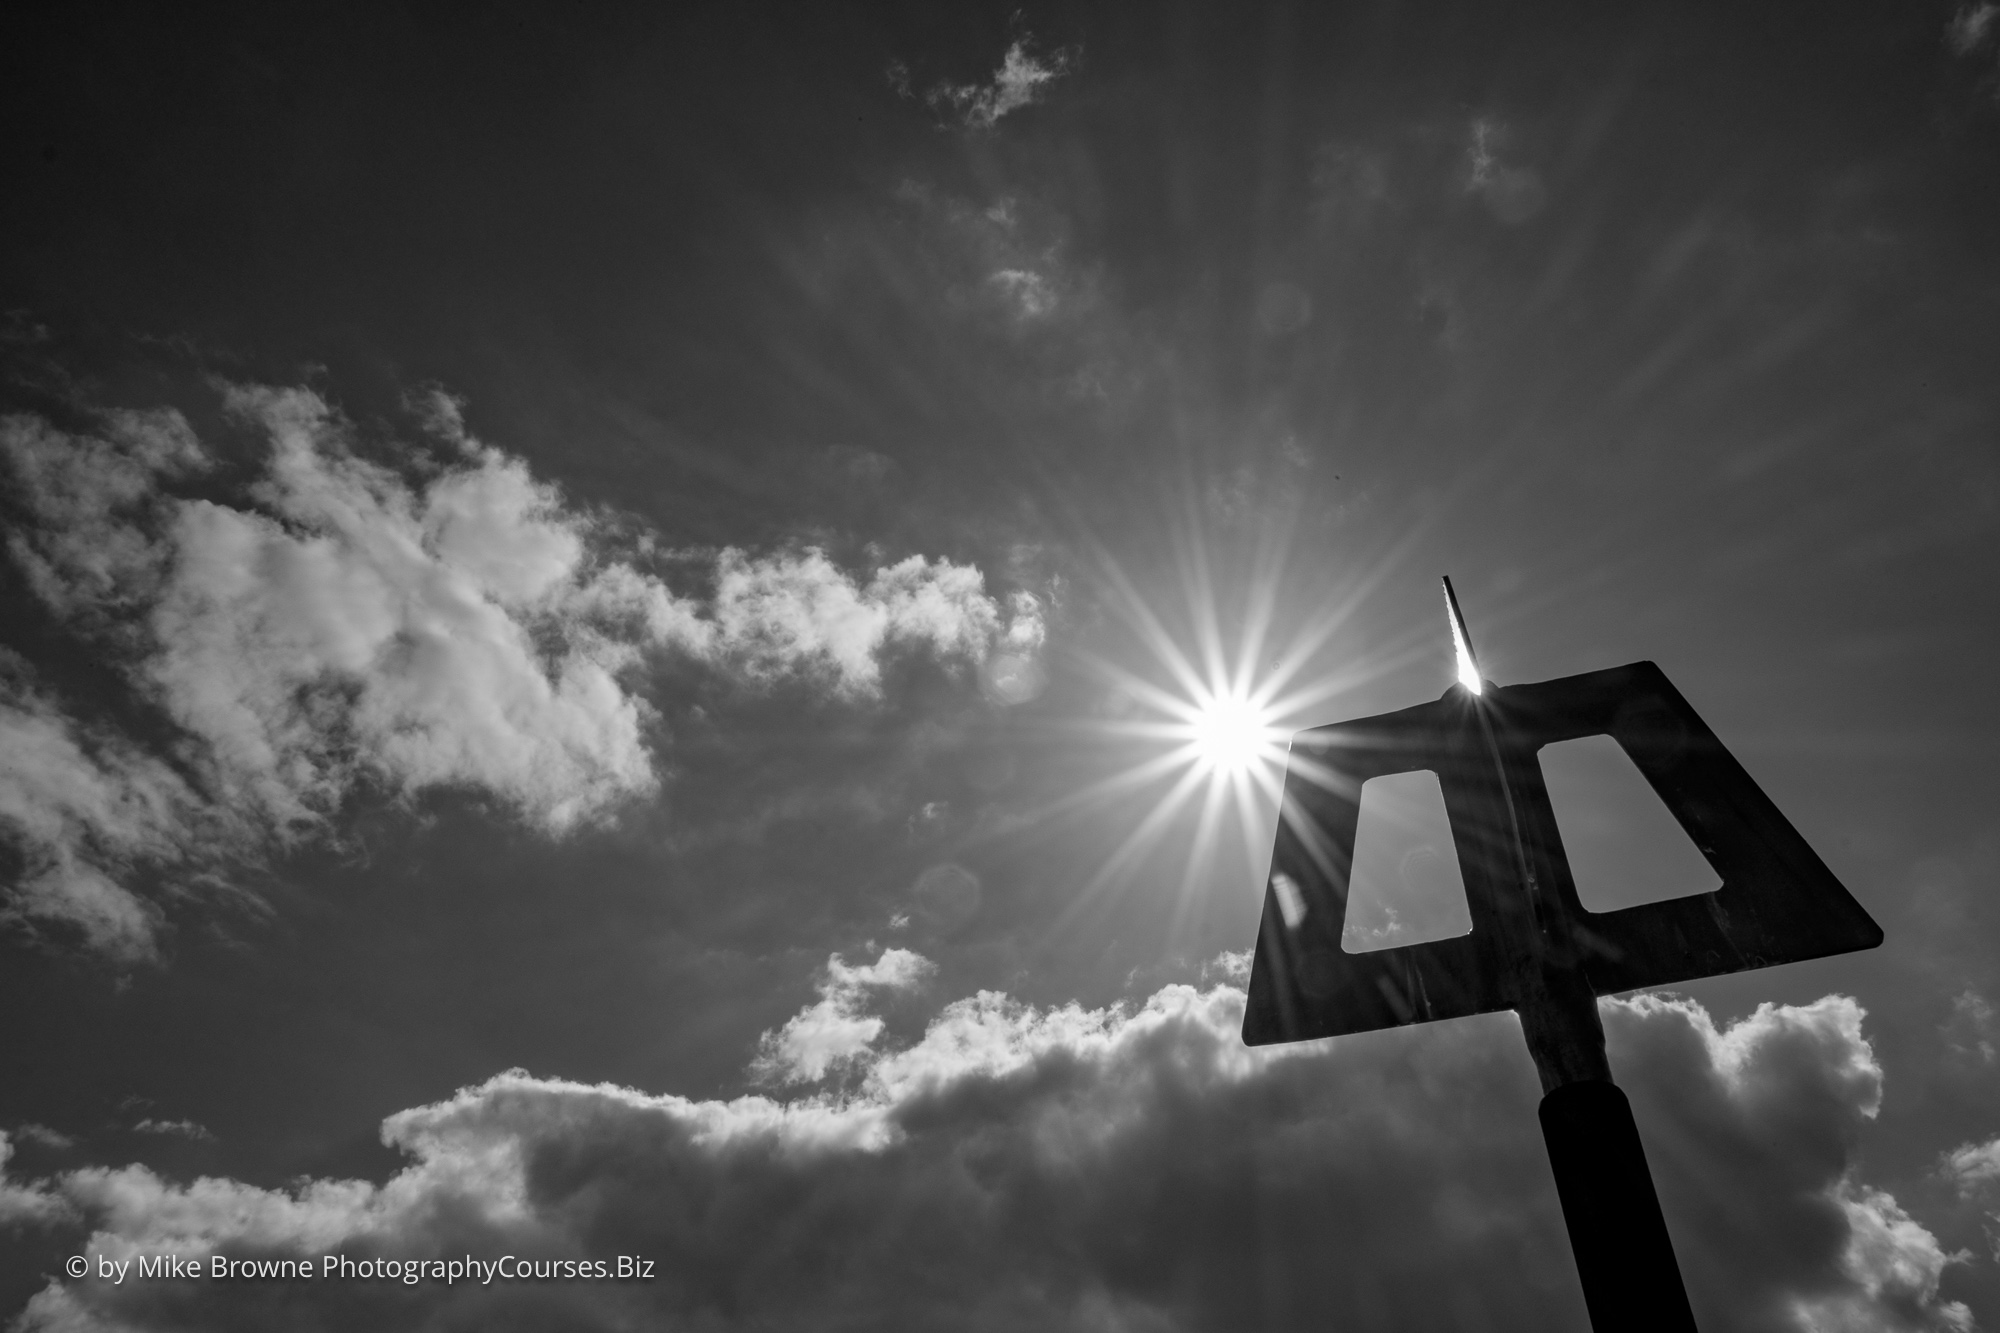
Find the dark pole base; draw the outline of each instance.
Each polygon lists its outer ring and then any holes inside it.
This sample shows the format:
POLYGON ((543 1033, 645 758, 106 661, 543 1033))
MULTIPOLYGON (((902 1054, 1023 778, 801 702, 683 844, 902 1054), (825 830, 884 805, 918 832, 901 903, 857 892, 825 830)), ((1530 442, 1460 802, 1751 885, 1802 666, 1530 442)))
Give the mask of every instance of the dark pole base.
POLYGON ((1613 1083, 1593 1080, 1568 1083, 1547 1094, 1540 1104, 1539 1115, 1594 1333, 1696 1333, 1696 1328, 1627 1098, 1613 1083))

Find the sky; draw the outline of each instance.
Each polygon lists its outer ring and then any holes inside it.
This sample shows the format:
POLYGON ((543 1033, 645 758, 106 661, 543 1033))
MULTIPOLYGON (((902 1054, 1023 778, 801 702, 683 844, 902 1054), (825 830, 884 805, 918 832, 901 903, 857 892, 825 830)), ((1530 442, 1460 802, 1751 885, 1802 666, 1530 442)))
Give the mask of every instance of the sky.
MULTIPOLYGON (((2000 1328, 2000 788, 1992 763, 2000 519, 2000 6, 1943 4, 253 6, 15 5, 0 22, 0 1013, 0 1318, 8 1329, 1587 1329, 1536 1111, 1541 1088, 1511 1013, 1252 1051, 1238 1035, 1290 734, 1436 699, 1456 678, 1438 576, 1452 576, 1487 678, 1505 685, 1654 660, 1886 933, 1880 949, 1601 1000, 1613 1075, 1630 1098, 1695 1314, 1704 1331, 2000 1328), (141 1272, 163 1259, 309 1266, 311 1277, 141 1272)), ((1713 888, 1715 877, 1610 743, 1573 741, 1542 758, 1584 902, 1595 909, 1713 888)), ((1348 947, 1389 947, 1466 929, 1463 895, 1421 775, 1366 789, 1348 947)))

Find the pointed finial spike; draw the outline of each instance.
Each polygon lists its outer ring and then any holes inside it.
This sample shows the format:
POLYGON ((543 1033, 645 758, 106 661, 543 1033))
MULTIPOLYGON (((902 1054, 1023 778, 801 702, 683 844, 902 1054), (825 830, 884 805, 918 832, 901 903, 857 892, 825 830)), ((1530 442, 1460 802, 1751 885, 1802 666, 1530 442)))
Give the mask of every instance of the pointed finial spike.
POLYGON ((1442 577, 1455 653, 1458 683, 1475 696, 1483 694, 1483 683, 1467 628, 1449 576, 1442 577))

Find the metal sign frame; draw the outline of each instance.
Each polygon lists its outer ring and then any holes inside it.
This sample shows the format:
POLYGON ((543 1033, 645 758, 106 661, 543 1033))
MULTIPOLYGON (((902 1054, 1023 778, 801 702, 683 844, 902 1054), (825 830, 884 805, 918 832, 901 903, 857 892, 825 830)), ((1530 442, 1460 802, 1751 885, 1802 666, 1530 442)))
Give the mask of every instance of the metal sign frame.
POLYGON ((1639 663, 1533 684, 1487 688, 1479 697, 1456 685, 1433 703, 1298 733, 1293 740, 1242 1034, 1249 1045, 1312 1039, 1525 1006, 1538 990, 1529 972, 1578 972, 1596 996, 1875 947, 1883 933, 1653 662, 1639 663), (1604 734, 1619 744, 1722 880, 1714 892, 1596 913, 1578 899, 1536 754, 1545 744, 1604 734), (1440 781, 1473 925, 1465 936, 1352 954, 1341 943, 1363 784, 1371 777, 1429 769, 1440 781))
POLYGON ((1495 687, 1482 676, 1449 578, 1443 580, 1460 681, 1434 703, 1299 733, 1293 740, 1242 1029, 1247 1045, 1326 1037, 1508 1009, 1516 1012, 1545 1092, 1538 1113, 1591 1320, 1604 1333, 1694 1333, 1694 1321, 1628 1101, 1612 1081, 1596 1001, 1602 995, 1875 947, 1883 933, 1651 661, 1528 685, 1495 687), (1714 891, 1595 914, 1578 897, 1537 756, 1548 743, 1607 734, 1625 751, 1722 880, 1714 891), (1342 943, 1363 788, 1368 778, 1429 769, 1439 779, 1472 922, 1468 934, 1395 948, 1349 953, 1342 943))

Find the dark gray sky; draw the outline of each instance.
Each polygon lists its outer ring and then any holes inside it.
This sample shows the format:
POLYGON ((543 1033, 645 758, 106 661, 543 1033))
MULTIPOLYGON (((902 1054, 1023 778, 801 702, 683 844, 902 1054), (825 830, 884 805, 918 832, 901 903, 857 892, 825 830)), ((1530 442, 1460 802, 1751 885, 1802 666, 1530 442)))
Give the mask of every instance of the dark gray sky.
MULTIPOLYGON (((1703 1329, 1959 1329, 2000 1324, 2000 1018, 1994 577, 2000 565, 2000 7, 1909 6, 772 6, 432 9, 18 6, 0 23, 0 452, 8 558, 0 566, 1 1308, 23 1328, 1585 1328, 1535 1116, 1535 1074, 1509 1015, 1250 1055, 1235 1038, 1276 803, 1202 778, 1159 729, 1220 660, 1277 698, 1276 733, 1434 699, 1453 677, 1436 576, 1453 574, 1490 678, 1520 682, 1655 659, 1888 933, 1884 948, 1606 1004, 1613 1068, 1632 1098, 1703 1329), (652 1261, 649 1282, 67 1281, 66 1258, 162 1254, 652 1261)), ((1600 752, 1565 758, 1557 814, 1608 901, 1681 888, 1687 855, 1600 752)), ((1417 837, 1388 823, 1376 860, 1403 868, 1398 940, 1442 928, 1417 837)))

